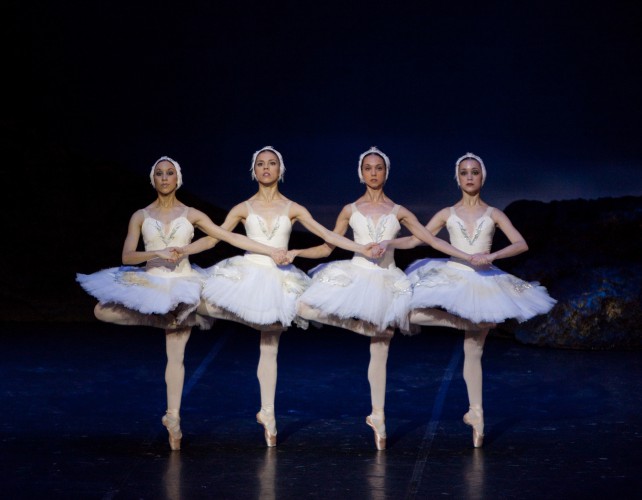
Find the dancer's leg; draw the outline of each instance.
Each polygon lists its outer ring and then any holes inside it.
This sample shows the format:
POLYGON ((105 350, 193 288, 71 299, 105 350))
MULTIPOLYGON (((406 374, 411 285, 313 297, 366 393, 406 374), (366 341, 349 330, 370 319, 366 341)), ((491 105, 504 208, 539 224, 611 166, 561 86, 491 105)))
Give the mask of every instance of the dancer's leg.
POLYGON ((368 425, 372 427, 375 433, 375 440, 378 449, 385 449, 386 430, 385 425, 385 414, 384 410, 385 404, 386 380, 387 376, 387 361, 390 342, 390 338, 372 337, 370 344, 370 361, 368 371, 368 379, 370 384, 372 408, 372 412, 366 421, 368 425))
POLYGON ((465 422, 473 427, 473 441, 475 447, 481 447, 484 433, 483 403, 482 394, 483 378, 481 360, 486 337, 488 333, 488 329, 475 331, 471 330, 465 332, 464 347, 464 359, 463 376, 466 384, 469 402, 469 410, 464 417, 465 422))
POLYGON ((338 316, 323 313, 307 304, 300 302, 298 306, 297 314, 301 317, 309 321, 315 322, 346 329, 364 335, 372 337, 383 336, 392 337, 394 333, 394 327, 388 327, 382 332, 379 326, 357 318, 342 318, 338 316))
POLYGON ((162 420, 163 424, 168 428, 170 445, 173 450, 180 450, 180 442, 182 435, 180 428, 180 411, 185 372, 184 363, 184 358, 185 348, 191 332, 191 328, 182 328, 184 329, 166 330, 166 344, 167 362, 165 376, 167 395, 167 411, 162 420))
POLYGON ((257 376, 260 385, 261 401, 261 410, 257 415, 257 419, 264 427, 266 432, 265 434, 267 446, 274 446, 276 443, 276 437, 277 431, 275 417, 275 396, 277 380, 277 362, 278 348, 281 332, 267 331, 262 331, 260 342, 260 356, 257 371, 257 376))
POLYGON ((410 323, 418 325, 445 327, 469 331, 491 328, 496 325, 493 323, 482 323, 476 324, 469 320, 461 318, 443 310, 430 308, 422 308, 418 309, 413 309, 410 314, 410 323))
POLYGON ((114 304, 105 304, 97 303, 94 309, 95 317, 99 320, 104 322, 122 325, 142 325, 141 314, 134 311, 131 311, 121 306, 114 304))
POLYGON ((276 323, 272 325, 260 325, 245 320, 239 316, 223 308, 201 301, 196 311, 201 315, 217 319, 222 319, 231 321, 242 324, 261 331, 280 332, 284 330, 283 325, 276 323))

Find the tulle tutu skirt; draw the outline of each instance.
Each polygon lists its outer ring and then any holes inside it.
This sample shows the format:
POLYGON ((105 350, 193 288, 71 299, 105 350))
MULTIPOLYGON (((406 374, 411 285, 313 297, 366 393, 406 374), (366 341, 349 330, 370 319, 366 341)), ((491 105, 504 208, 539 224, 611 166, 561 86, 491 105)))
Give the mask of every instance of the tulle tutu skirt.
POLYGON ((76 279, 85 291, 97 299, 101 304, 127 316, 138 324, 163 328, 174 328, 197 326, 207 330, 212 324, 211 319, 202 317, 195 313, 200 301, 202 284, 205 277, 204 271, 196 266, 185 265, 180 271, 160 267, 148 268, 133 266, 124 266, 106 269, 90 274, 77 274, 76 279))
POLYGON ((389 328, 393 329, 398 328, 405 333, 410 333, 408 316, 411 293, 411 285, 404 272, 394 266, 382 268, 366 260, 357 257, 351 260, 337 261, 319 265, 309 272, 313 277, 312 283, 299 299, 300 302, 318 311, 322 317, 329 316, 335 319, 330 324, 352 330, 365 335, 374 336, 382 334, 389 328), (362 331, 351 328, 355 319, 373 325, 375 330, 362 331))
POLYGON ((499 323, 511 318, 523 322, 537 315, 547 313, 557 301, 550 297, 545 287, 536 282, 527 282, 493 266, 483 269, 475 269, 469 266, 446 259, 423 259, 413 263, 406 271, 414 289, 410 305, 411 310, 425 308, 442 308, 459 317, 467 319, 475 323, 488 322, 499 323))
POLYGON ((309 285, 310 279, 305 273, 292 265, 278 266, 267 256, 248 254, 241 256, 236 256, 222 261, 206 270, 208 275, 203 287, 202 295, 203 301, 210 305, 230 313, 218 317, 238 321, 258 329, 272 325, 279 324, 286 328, 293 323, 302 328, 307 328, 309 323, 296 315, 296 300, 309 285))

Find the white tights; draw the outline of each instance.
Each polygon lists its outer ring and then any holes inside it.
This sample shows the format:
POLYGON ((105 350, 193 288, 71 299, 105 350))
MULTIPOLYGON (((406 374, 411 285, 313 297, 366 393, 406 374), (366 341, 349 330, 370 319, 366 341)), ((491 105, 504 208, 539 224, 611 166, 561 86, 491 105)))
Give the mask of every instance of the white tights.
POLYGON ((356 319, 353 320, 326 315, 304 303, 299 302, 298 314, 302 317, 311 321, 318 321, 322 323, 347 329, 360 334, 371 336, 370 349, 370 360, 368 370, 368 379, 370 386, 372 410, 371 417, 380 437, 386 437, 385 426, 385 412, 384 414, 387 371, 387 362, 390 340, 394 330, 390 329, 385 332, 380 332, 376 326, 356 319), (389 337, 377 336, 372 336, 378 333, 380 335, 385 334, 389 337))
POLYGON ((167 389, 167 403, 168 413, 174 414, 178 415, 180 410, 185 374, 184 359, 185 348, 191 332, 191 328, 185 328, 176 330, 166 330, 166 344, 167 362, 165 374, 165 378, 167 389))
POLYGON ((276 434, 275 409, 275 396, 277 380, 277 362, 278 348, 281 332, 279 331, 262 331, 260 341, 260 356, 257 369, 257 377, 259 381, 261 400, 261 412, 265 418, 263 420, 268 429, 271 434, 276 434))
POLYGON ((488 323, 477 324, 438 309, 425 308, 412 310, 410 317, 410 322, 419 325, 448 327, 466 331, 463 345, 464 355, 463 375, 466 385, 470 407, 480 410, 482 409, 482 368, 481 361, 485 340, 489 331, 488 326, 494 326, 488 323))
POLYGON ((469 330, 465 331, 464 346, 463 344, 464 354, 463 377, 466 384, 469 402, 469 407, 482 410, 482 368, 481 361, 485 340, 489 330, 469 330))
POLYGON ((381 437, 386 437, 385 426, 385 416, 384 412, 387 372, 387 361, 390 342, 390 338, 376 337, 372 337, 370 344, 370 361, 368 369, 368 378, 370 385, 372 408, 371 418, 378 432, 381 437))
MULTIPOLYGON (((167 396, 167 410, 169 414, 179 417, 185 373, 184 362, 184 356, 186 345, 191 333, 191 327, 175 329, 169 329, 165 330, 167 362, 165 373, 167 396)), ((144 320, 146 315, 129 311, 123 307, 114 307, 107 305, 96 304, 94 311, 95 315, 100 321, 122 325, 137 325, 146 324, 144 320)), ((150 321, 148 325, 152 326, 154 322, 150 321)))

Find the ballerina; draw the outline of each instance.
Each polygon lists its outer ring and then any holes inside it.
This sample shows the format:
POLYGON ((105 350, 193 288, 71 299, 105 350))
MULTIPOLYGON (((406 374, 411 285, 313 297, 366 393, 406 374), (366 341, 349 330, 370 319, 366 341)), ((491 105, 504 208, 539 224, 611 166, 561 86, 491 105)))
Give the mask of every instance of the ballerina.
MULTIPOLYGON (((447 228, 451 243, 455 248, 475 254, 470 262, 463 262, 456 258, 419 260, 409 266, 406 272, 413 285, 410 322, 417 325, 448 326, 464 330, 464 357, 463 376, 466 384, 470 408, 463 418, 464 422, 472 427, 473 447, 482 447, 484 435, 484 418, 482 400, 482 371, 481 360, 486 337, 490 328, 510 318, 523 322, 539 314, 547 313, 556 302, 537 282, 526 282, 491 265, 495 260, 518 255, 528 250, 527 243, 508 218, 501 210, 490 206, 481 199, 481 189, 486 179, 486 168, 481 158, 468 152, 456 161, 455 178, 463 197, 453 206, 442 209, 425 225, 428 231, 436 236, 443 227, 447 228), (504 233, 510 242, 508 246, 489 254, 496 226, 504 233)), ((409 249, 423 243, 414 236, 383 243, 382 248, 409 249)))
POLYGON ((150 180, 157 193, 157 199, 146 207, 137 211, 131 216, 122 253, 123 267, 100 270, 92 274, 77 274, 77 280, 85 290, 99 301, 94 310, 96 318, 102 321, 124 325, 145 325, 165 329, 167 360, 165 375, 167 390, 167 410, 161 421, 168 430, 171 450, 179 450, 181 442, 180 411, 184 378, 184 351, 193 326, 208 329, 213 321, 195 312, 199 304, 204 273, 195 266, 191 266, 187 257, 179 255, 175 248, 188 244, 193 237, 195 227, 216 238, 224 240, 240 248, 269 255, 280 262, 286 257, 284 249, 276 249, 253 241, 242 235, 232 233, 217 226, 202 212, 185 205, 176 198, 176 191, 182 184, 182 174, 179 162, 164 156, 155 162, 150 171, 150 180), (144 251, 138 251, 137 246, 142 235, 145 247, 144 251))
MULTIPOLYGON (((309 272, 313 277, 312 283, 299 299, 299 315, 309 320, 346 329, 370 337, 370 359, 368 374, 371 392, 372 411, 365 423, 373 429, 376 449, 381 450, 386 448, 385 414, 386 367, 390 341, 397 327, 404 333, 410 333, 408 311, 411 295, 411 284, 402 270, 395 266, 393 249, 382 254, 378 244, 374 260, 356 254, 351 260, 336 261, 318 266, 309 272)), ((353 203, 344 206, 337 219, 334 231, 342 236, 351 226, 355 241, 364 244, 375 244, 395 237, 403 225, 422 241, 449 255, 453 255, 465 261, 472 257, 428 232, 408 209, 394 203, 383 191, 390 169, 390 159, 375 146, 360 155, 357 170, 360 181, 366 185, 366 192, 353 203)), ((319 246, 301 250, 290 250, 287 254, 293 257, 318 258, 327 257, 333 250, 332 245, 324 244, 319 246)))
MULTIPOLYGON (((243 324, 260 331, 260 355, 257 370, 261 396, 261 409, 256 415, 257 422, 263 426, 265 440, 268 447, 276 446, 277 432, 274 406, 277 378, 277 358, 280 335, 293 323, 303 328, 307 328, 307 321, 297 316, 296 300, 309 284, 310 279, 304 272, 289 264, 278 266, 271 260, 253 253, 247 253, 220 262, 206 270, 208 275, 202 291, 202 302, 197 311, 210 317, 229 320, 243 324)), ((251 164, 251 177, 258 183, 258 191, 250 198, 231 209, 222 225, 227 230, 233 230, 239 223, 243 223, 248 237, 270 246, 287 247, 293 223, 299 222, 307 229, 324 240, 347 250, 372 256, 374 245, 361 245, 330 231, 314 220, 306 208, 285 197, 279 190, 279 182, 283 180, 285 169, 282 155, 271 146, 265 146, 254 153, 251 164)), ((180 250, 186 254, 193 254, 210 248, 217 242, 212 238, 203 238, 180 250)))

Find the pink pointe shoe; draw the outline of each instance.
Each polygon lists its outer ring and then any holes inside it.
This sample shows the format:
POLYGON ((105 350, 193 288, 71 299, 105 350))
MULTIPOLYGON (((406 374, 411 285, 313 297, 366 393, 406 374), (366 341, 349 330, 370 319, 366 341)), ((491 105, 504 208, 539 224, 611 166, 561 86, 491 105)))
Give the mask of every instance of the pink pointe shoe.
POLYGON ((483 410, 479 407, 474 407, 470 406, 468 412, 463 417, 464 423, 472 427, 472 436, 474 448, 481 448, 483 444, 484 434, 484 425, 483 410))
POLYGON ((366 424, 373 429, 374 435, 375 445, 378 451, 382 451, 386 449, 386 436, 382 436, 377 429, 374 423, 372 416, 366 417, 366 424))
POLYGON ((169 436, 169 442, 171 450, 176 451, 180 450, 181 445, 182 433, 180 427, 180 416, 176 413, 172 413, 171 414, 169 410, 162 418, 162 424, 167 428, 169 436))
POLYGON ((265 419, 265 415, 260 412, 259 411, 256 415, 257 424, 258 423, 264 427, 264 435, 267 447, 275 447, 277 444, 277 435, 276 430, 273 435, 268 428, 268 423, 265 419))

